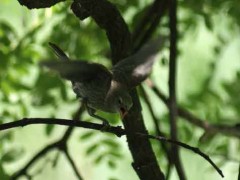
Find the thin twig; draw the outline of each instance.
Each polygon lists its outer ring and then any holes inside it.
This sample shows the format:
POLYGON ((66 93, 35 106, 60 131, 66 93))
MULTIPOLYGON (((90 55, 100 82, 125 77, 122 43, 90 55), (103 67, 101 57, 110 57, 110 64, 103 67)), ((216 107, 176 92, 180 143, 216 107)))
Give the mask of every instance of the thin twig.
POLYGON ((169 74, 169 106, 170 116, 171 134, 171 138, 173 139, 177 139, 177 126, 176 128, 177 113, 176 104, 177 106, 176 91, 176 83, 177 65, 177 61, 176 63, 177 55, 177 48, 176 44, 177 39, 176 20, 176 4, 175 0, 171 0, 170 13, 170 51, 169 74))
POLYGON ((31 178, 28 179, 35 179, 33 178, 41 174, 42 174, 42 173, 47 166, 48 164, 52 163, 52 159, 48 158, 46 158, 45 157, 44 162, 42 162, 41 166, 37 168, 33 173, 32 171, 30 176, 29 174, 27 175, 31 178))
MULTIPOLYGON (((159 136, 164 136, 164 133, 160 130, 159 121, 157 117, 155 115, 153 111, 153 109, 151 105, 151 103, 148 96, 146 92, 142 86, 142 85, 139 87, 142 93, 144 99, 149 109, 151 115, 153 119, 153 121, 155 128, 156 134, 159 136)), ((166 153, 169 165, 170 164, 172 164, 171 155, 169 150, 165 143, 164 144, 161 140, 160 142, 161 142, 160 144, 165 153, 166 153)))
MULTIPOLYGON (((14 174, 11 178, 11 180, 15 180, 21 176, 25 175, 30 177, 31 176, 27 174, 28 170, 32 165, 46 154, 52 151, 53 150, 58 148, 59 149, 63 146, 65 145, 66 147, 66 143, 70 136, 73 130, 73 126, 70 126, 66 131, 60 140, 54 142, 46 146, 32 157, 26 164, 25 166, 24 166, 19 170, 15 173, 14 174)), ((73 116, 74 121, 78 120, 81 116, 84 110, 83 105, 81 105, 73 116)))
POLYGON ((168 164, 166 176, 165 174, 166 178, 166 180, 169 180, 172 169, 173 164, 172 166, 172 164, 168 164))
MULTIPOLYGON (((170 0, 169 13, 169 18, 170 38, 170 54, 169 61, 170 59, 169 66, 169 110, 170 116, 169 114, 170 120, 170 127, 171 139, 178 141, 177 140, 177 121, 178 115, 177 106, 176 89, 176 85, 177 65, 177 38, 178 34, 177 29, 177 1, 175 0, 170 0)), ((179 155, 179 149, 178 147, 173 145, 171 150, 172 150, 173 163, 175 164, 176 169, 179 176, 180 180, 185 180, 186 178, 181 161, 179 155)))
POLYGON ((240 162, 239 164, 239 168, 238 172, 239 170, 238 174, 239 172, 238 176, 238 180, 240 180, 240 162))
MULTIPOLYGON (((179 117, 182 117, 182 119, 188 121, 188 122, 197 126, 212 134, 215 134, 220 133, 229 136, 240 138, 240 128, 239 124, 230 125, 226 125, 222 124, 222 125, 217 124, 213 124, 209 123, 207 119, 202 119, 194 115, 194 114, 183 108, 178 106, 177 109, 179 117)), ((149 85, 156 95, 164 102, 166 106, 169 106, 169 101, 165 95, 151 82, 150 81, 149 85)))
MULTIPOLYGON (((32 124, 51 124, 76 127, 80 127, 88 129, 100 130, 104 128, 106 126, 103 124, 98 124, 90 122, 82 121, 76 121, 67 119, 63 119, 45 118, 23 118, 23 119, 16 121, 3 124, 0 124, 0 131, 18 127, 21 127, 32 124)), ((120 127, 122 126, 111 126, 107 128, 106 127, 105 132, 107 132, 112 133, 118 136, 121 136, 125 134, 125 131, 120 127)))
POLYGON ((179 116, 183 117, 184 119, 193 124, 204 129, 207 133, 210 133, 215 134, 220 133, 224 134, 228 136, 231 136, 240 138, 240 126, 237 124, 232 125, 220 124, 212 124, 208 122, 208 120, 201 119, 194 115, 190 112, 186 110, 183 108, 179 107, 178 109, 179 113, 179 116))
POLYGON ((151 14, 152 16, 150 20, 148 21, 147 21, 149 26, 143 34, 142 32, 142 34, 138 41, 138 44, 135 46, 134 51, 136 51, 142 47, 142 45, 143 45, 149 40, 156 30, 165 12, 167 11, 168 7, 168 0, 156 0, 154 4, 153 3, 152 11, 156 13, 151 14))
POLYGON ((186 149, 190 150, 199 155, 208 161, 215 169, 221 176, 221 177, 225 177, 224 176, 222 172, 217 166, 210 158, 209 156, 202 152, 199 148, 193 147, 187 144, 174 140, 166 138, 161 136, 156 136, 144 134, 138 133, 136 133, 142 136, 145 136, 149 138, 154 139, 161 141, 167 142, 175 145, 180 146, 186 149))
POLYGON ((149 5, 147 12, 145 13, 141 19, 136 25, 132 34, 133 43, 134 42, 136 43, 138 39, 140 39, 143 34, 143 30, 144 32, 145 30, 149 25, 150 24, 152 19, 154 19, 154 17, 156 13, 157 9, 158 11, 159 2, 163 2, 162 1, 156 0, 150 5, 149 5))
POLYGON ((64 154, 65 154, 67 159, 68 159, 69 162, 72 167, 73 170, 75 174, 78 179, 78 180, 82 180, 83 179, 80 174, 75 163, 71 157, 67 148, 64 150, 64 154))
POLYGON ((27 175, 27 172, 28 170, 32 165, 33 164, 42 157, 46 154, 55 149, 56 147, 56 143, 56 142, 49 145, 46 146, 30 159, 30 161, 21 169, 13 175, 10 179, 11 180, 17 180, 17 178, 21 177, 19 176, 27 175))
MULTIPOLYGON (((63 151, 66 155, 76 174, 79 179, 79 177, 81 178, 80 174, 75 170, 77 170, 76 166, 67 151, 66 140, 68 139, 61 138, 61 139, 45 147, 36 154, 21 170, 14 174, 11 178, 11 180, 15 180, 22 175, 27 175, 27 171, 31 165, 35 162, 40 158, 51 151, 57 148, 58 149, 63 151)), ((204 158, 215 168, 222 177, 224 177, 221 170, 216 166, 208 156, 200 151, 199 149, 186 144, 175 140, 164 138, 166 137, 160 136, 156 136, 140 133, 134 133, 134 134, 148 137, 149 138, 174 144, 185 148, 191 150, 204 158)))

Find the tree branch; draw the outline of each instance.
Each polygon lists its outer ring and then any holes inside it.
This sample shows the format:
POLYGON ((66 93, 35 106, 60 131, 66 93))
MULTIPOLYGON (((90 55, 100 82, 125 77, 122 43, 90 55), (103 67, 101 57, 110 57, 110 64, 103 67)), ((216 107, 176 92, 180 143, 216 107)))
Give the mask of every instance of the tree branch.
POLYGON ((57 142, 50 144, 46 146, 30 159, 30 161, 21 169, 17 172, 15 173, 14 174, 10 179, 11 180, 17 180, 20 176, 27 175, 27 172, 30 167, 38 160, 44 156, 46 154, 50 152, 56 148, 58 142, 57 142))
MULTIPOLYGON (((31 177, 27 172, 30 167, 39 159, 46 154, 55 149, 61 150, 66 156, 75 173, 79 180, 83 179, 82 178, 78 171, 76 166, 74 162, 69 153, 67 145, 67 140, 68 140, 73 129, 73 126, 70 126, 66 131, 62 138, 59 140, 46 146, 30 159, 30 161, 20 170, 14 174, 11 178, 11 180, 15 180, 19 177, 23 175, 30 177, 31 177)), ((218 172, 223 178, 223 174, 222 172, 209 157, 209 156, 200 151, 199 149, 186 144, 181 142, 170 139, 168 139, 162 136, 156 136, 140 133, 134 133, 137 137, 138 140, 140 135, 151 139, 155 139, 161 142, 166 142, 174 144, 183 147, 192 151, 206 159, 218 172)), ((73 118, 76 119, 76 115, 80 115, 83 111, 83 105, 73 118)), ((66 121, 71 121, 69 120, 68 120, 66 121)))
MULTIPOLYGON (((187 110, 183 108, 178 106, 177 108, 178 114, 181 117, 185 120, 192 124, 193 124, 203 129, 208 133, 215 134, 220 133, 227 136, 231 136, 235 137, 240 138, 240 128, 239 124, 231 125, 225 125, 213 124, 209 123, 207 119, 202 119, 196 116, 187 110)), ((157 89, 157 88, 152 82, 148 83, 148 84, 158 97, 164 102, 166 106, 169 106, 169 101, 165 95, 157 89)))
POLYGON ((202 128, 208 133, 214 134, 219 133, 229 136, 232 136, 240 138, 240 128, 239 124, 233 125, 214 124, 212 124, 208 123, 208 120, 201 119, 197 117, 188 111, 180 107, 179 110, 179 115, 189 122, 197 126, 202 128))
POLYGON ((167 11, 169 4, 168 0, 155 0, 154 2, 145 15, 138 25, 133 33, 133 40, 135 44, 134 49, 134 51, 136 51, 140 49, 151 37, 154 33, 158 26, 165 12, 167 11))
POLYGON ((106 34, 110 43, 113 64, 115 64, 120 60, 126 57, 130 54, 132 45, 131 40, 131 35, 125 22, 121 15, 115 6, 108 1, 106 0, 75 0, 71 7, 72 10, 79 19, 82 20, 83 16, 81 12, 84 10, 86 12, 94 19, 98 26, 106 31, 106 34))
POLYGON ((25 6, 30 9, 34 9, 34 8, 38 9, 41 8, 45 8, 50 7, 60 2, 65 1, 66 0, 18 0, 21 5, 25 6))
MULTIPOLYGON (((23 167, 15 173, 14 174, 11 178, 11 180, 15 180, 21 176, 26 175, 24 176, 29 176, 27 173, 28 170, 32 165, 46 154, 50 152, 55 149, 59 149, 58 150, 62 149, 62 147, 66 147, 67 140, 68 140, 73 131, 74 126, 72 126, 68 128, 62 137, 57 141, 46 146, 32 157, 24 167, 23 167)), ((73 117, 73 118, 75 121, 79 119, 84 110, 84 107, 85 106, 81 105, 76 112, 73 117)), ((56 163, 56 162, 57 161, 53 162, 56 163)))
MULTIPOLYGON (((61 119, 45 118, 23 118, 23 119, 12 122, 7 123, 3 124, 0 124, 0 131, 18 127, 21 127, 32 124, 54 124, 66 126, 76 127, 80 127, 88 129, 99 130, 104 129, 102 128, 106 125, 82 121, 78 121, 65 119, 61 119)), ((125 131, 119 126, 113 127, 115 126, 111 126, 104 131, 106 132, 112 133, 119 137, 125 134, 125 131)))
POLYGON ((221 176, 221 177, 225 177, 224 176, 222 172, 217 166, 210 158, 210 157, 201 151, 200 150, 199 148, 193 147, 187 144, 183 143, 179 141, 174 140, 166 138, 162 136, 158 136, 148 135, 138 133, 139 135, 146 136, 151 139, 155 139, 160 141, 163 142, 167 142, 184 148, 190 150, 199 155, 208 161, 221 176))
MULTIPOLYGON (((164 179, 164 174, 162 173, 158 164, 149 140, 144 138, 138 139, 135 132, 141 132, 146 134, 147 132, 146 128, 144 124, 143 119, 141 112, 141 106, 137 94, 136 90, 134 90, 130 93, 133 101, 133 106, 128 114, 123 121, 124 127, 126 131, 127 141, 134 161, 133 166, 140 179, 160 180, 164 179)), ((76 0, 74 5, 73 3, 72 9, 77 8, 77 2, 88 12, 98 25, 106 31, 107 36, 110 43, 112 54, 112 63, 115 64, 120 60, 128 56, 132 50, 132 46, 131 35, 126 24, 123 19, 121 15, 116 8, 112 4, 105 0, 76 0)), ((75 13, 80 19, 83 17, 75 13)))
POLYGON ((78 179, 78 180, 82 180, 83 179, 80 174, 75 163, 71 157, 67 148, 63 151, 66 156, 66 157, 70 163, 70 165, 71 165, 73 170, 75 174, 78 179))
MULTIPOLYGON (((71 7, 76 16, 81 20, 89 16, 89 15, 93 18, 100 28, 102 28, 105 30, 110 43, 112 54, 112 61, 115 65, 119 60, 123 59, 129 55, 132 49, 131 35, 126 24, 123 19, 121 15, 118 11, 116 7, 106 0, 74 0, 74 1, 71 7)), ((164 179, 164 175, 161 171, 159 167, 155 156, 149 140, 144 138, 138 139, 134 133, 134 132, 138 132, 147 133, 143 120, 141 113, 141 108, 139 100, 135 89, 131 93, 133 101, 133 106, 131 110, 123 121, 124 126, 126 130, 129 148, 132 154, 134 162, 133 165, 140 179, 160 180, 164 179)), ((97 129, 99 127, 93 126, 97 129)))
MULTIPOLYGON (((169 61, 170 59, 169 68, 169 110, 170 116, 169 114, 170 122, 170 129, 171 139, 176 140, 176 142, 178 138, 177 135, 177 123, 178 113, 177 108, 176 87, 177 66, 177 38, 178 34, 177 29, 177 1, 175 0, 170 0, 169 7, 169 18, 170 38, 170 54, 169 61)), ((186 178, 181 161, 179 155, 179 149, 178 147, 173 145, 171 149, 172 152, 173 162, 175 165, 177 172, 179 176, 179 179, 183 180, 187 179, 186 178)))
POLYGON ((238 175, 238 180, 240 180, 240 162, 239 164, 239 168, 238 172, 239 170, 238 175))
MULTIPOLYGON (((142 85, 139 87, 142 93, 144 99, 149 109, 151 115, 153 119, 153 122, 155 127, 155 131, 158 136, 165 136, 163 132, 160 130, 159 121, 159 120, 155 115, 153 111, 153 109, 151 105, 151 103, 147 94, 144 89, 142 85)), ((161 144, 160 144, 165 153, 167 157, 168 163, 171 164, 172 164, 171 154, 168 147, 167 148, 166 144, 161 141, 160 140, 161 144)))
POLYGON ((163 1, 155 0, 148 8, 147 12, 143 15, 142 19, 138 22, 132 34, 133 41, 136 42, 139 40, 137 39, 141 39, 141 35, 142 36, 146 33, 142 33, 142 31, 146 31, 149 26, 149 24, 152 24, 152 20, 156 17, 155 16, 161 13, 166 10, 166 8, 160 9, 160 7, 163 7, 163 3, 165 0, 163 1))

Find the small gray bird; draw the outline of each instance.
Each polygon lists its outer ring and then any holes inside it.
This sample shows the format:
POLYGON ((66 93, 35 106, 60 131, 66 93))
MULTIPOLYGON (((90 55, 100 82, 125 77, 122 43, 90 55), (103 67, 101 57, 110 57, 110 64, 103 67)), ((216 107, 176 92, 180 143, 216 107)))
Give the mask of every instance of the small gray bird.
POLYGON ((136 53, 122 60, 109 70, 107 68, 100 64, 83 61, 68 61, 70 60, 66 54, 56 45, 52 43, 49 43, 50 47, 54 50, 55 54, 62 60, 61 62, 53 61, 47 61, 40 63, 43 65, 58 72, 62 77, 67 79, 72 82, 74 92, 80 97, 85 105, 90 116, 100 119, 106 126, 109 123, 103 118, 95 114, 96 110, 99 110, 111 113, 120 113, 122 119, 125 116, 132 106, 132 100, 129 91, 138 85, 147 78, 151 71, 154 60, 157 53, 163 45, 163 39, 162 37, 153 41, 146 45, 136 53))

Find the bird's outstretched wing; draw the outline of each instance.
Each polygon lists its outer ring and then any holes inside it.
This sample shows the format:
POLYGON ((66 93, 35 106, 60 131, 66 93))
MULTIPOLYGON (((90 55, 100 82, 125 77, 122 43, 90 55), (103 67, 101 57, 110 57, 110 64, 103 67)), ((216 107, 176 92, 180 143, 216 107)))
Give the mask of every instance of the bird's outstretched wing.
POLYGON ((111 73, 105 66, 95 63, 91 63, 83 61, 44 61, 40 64, 58 72, 62 77, 75 82, 88 82, 94 80, 109 80, 112 78, 112 74, 111 73))
POLYGON ((147 44, 141 49, 137 52, 131 56, 128 57, 122 60, 118 63, 112 68, 113 75, 113 79, 120 82, 125 83, 126 83, 129 88, 130 88, 134 87, 138 85, 144 80, 145 80, 150 73, 155 59, 157 54, 161 48, 162 48, 165 41, 166 37, 160 37, 156 39, 147 44))
POLYGON ((108 70, 107 68, 102 65, 95 63, 91 63, 84 61, 70 61, 69 57, 65 54, 63 50, 55 44, 50 42, 49 43, 49 44, 52 49, 57 56, 61 61, 53 61, 53 60, 41 62, 41 65, 45 66, 49 68, 58 72, 62 77, 72 81, 73 82, 88 82, 93 80, 100 81, 106 80, 110 81, 112 77, 112 75, 108 70))

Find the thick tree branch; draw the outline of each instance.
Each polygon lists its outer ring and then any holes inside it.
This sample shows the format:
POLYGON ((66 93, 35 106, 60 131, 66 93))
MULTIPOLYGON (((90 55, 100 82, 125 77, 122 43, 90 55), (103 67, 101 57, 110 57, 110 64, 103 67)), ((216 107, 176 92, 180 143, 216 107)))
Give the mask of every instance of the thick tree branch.
MULTIPOLYGON (((131 35, 126 24, 117 9, 112 4, 105 0, 75 0, 74 5, 73 3, 72 8, 75 13, 80 19, 82 18, 81 13, 79 16, 76 12, 77 4, 80 3, 80 6, 86 10, 96 22, 99 26, 105 30, 110 43, 112 54, 112 63, 115 64, 120 60, 124 58, 129 55, 132 49, 131 35)), ((126 131, 127 141, 134 161, 133 166, 138 175, 140 179, 163 180, 164 176, 159 167, 155 156, 150 143, 147 138, 137 138, 135 132, 141 132, 145 134, 147 133, 143 120, 141 113, 141 106, 135 89, 131 93, 133 101, 133 106, 128 114, 123 121, 124 127, 126 131)))
POLYGON ((27 8, 32 9, 37 8, 35 9, 44 8, 50 7, 60 2, 64 1, 66 0, 18 0, 20 4, 26 6, 27 8))
POLYGON ((115 6, 106 0, 75 0, 71 7, 76 16, 81 20, 83 19, 81 11, 82 13, 83 9, 86 12, 93 18, 100 28, 104 29, 109 40, 111 49, 112 59, 113 64, 115 64, 120 60, 124 58, 130 54, 131 50, 132 43, 131 42, 131 35, 129 32, 128 28, 121 15, 115 6))
MULTIPOLYGON (((170 38, 170 54, 169 61, 170 59, 169 68, 169 110, 170 116, 169 114, 170 122, 170 129, 171 139, 176 140, 176 142, 178 138, 177 135, 178 134, 177 123, 178 113, 177 108, 176 87, 177 66, 177 38, 178 34, 177 29, 177 1, 175 0, 170 0, 169 7, 169 18, 170 38)), ((179 179, 184 180, 186 179, 182 164, 179 155, 179 149, 178 147, 173 145, 171 149, 172 152, 173 162, 175 165, 177 172, 179 176, 179 179)))

